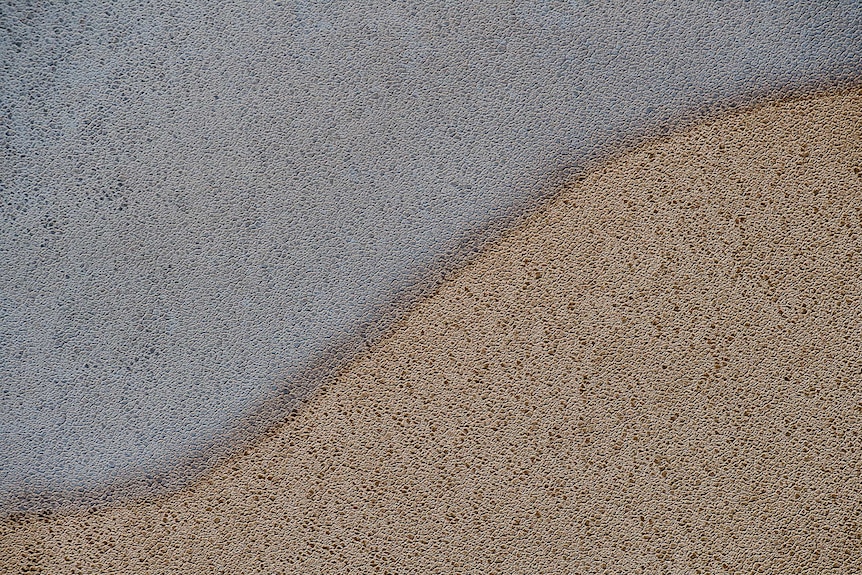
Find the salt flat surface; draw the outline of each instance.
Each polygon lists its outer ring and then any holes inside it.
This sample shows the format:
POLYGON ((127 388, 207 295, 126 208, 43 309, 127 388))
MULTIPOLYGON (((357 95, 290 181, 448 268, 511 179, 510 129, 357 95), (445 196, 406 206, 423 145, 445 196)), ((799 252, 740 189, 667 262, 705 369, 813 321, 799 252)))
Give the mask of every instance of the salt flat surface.
POLYGON ((858 78, 862 69, 862 12, 858 3, 765 3, 610 5, 586 2, 335 3, 285 2, 252 3, 154 2, 111 7, 81 1, 58 7, 3 7, 0 92, 4 130, 0 187, 0 500, 4 509, 112 496, 109 487, 174 481, 170 473, 195 454, 219 449, 273 393, 304 394, 296 379, 333 349, 357 347, 367 324, 490 223, 518 211, 560 177, 632 136, 654 133, 708 104, 742 101, 780 89, 830 85, 858 78))

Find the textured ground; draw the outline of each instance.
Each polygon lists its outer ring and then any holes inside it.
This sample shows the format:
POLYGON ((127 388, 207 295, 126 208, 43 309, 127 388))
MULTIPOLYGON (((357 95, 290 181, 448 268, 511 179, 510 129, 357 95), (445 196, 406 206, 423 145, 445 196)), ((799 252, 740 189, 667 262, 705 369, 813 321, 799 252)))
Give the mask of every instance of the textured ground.
POLYGON ((3 572, 116 573, 860 573, 862 565, 862 90, 775 105, 713 121, 624 155, 563 190, 559 196, 426 299, 385 340, 348 365, 282 426, 192 487, 160 500, 56 517, 16 517, 2 526, 0 568, 3 572))
POLYGON ((445 264, 451 264, 493 222, 500 222, 556 183, 562 172, 613 151, 631 137, 664 129, 715 103, 733 104, 776 91, 862 76, 862 11, 856 1, 679 3, 585 2, 207 2, 172 0, 111 3, 80 0, 63 3, 11 1, 0 6, 0 121, 2 125, 0 238, 0 513, 72 502, 96 503, 130 492, 141 496, 192 477, 186 458, 206 467, 208 456, 232 450, 239 436, 250 437, 308 387, 307 369, 341 363, 363 345, 445 264))

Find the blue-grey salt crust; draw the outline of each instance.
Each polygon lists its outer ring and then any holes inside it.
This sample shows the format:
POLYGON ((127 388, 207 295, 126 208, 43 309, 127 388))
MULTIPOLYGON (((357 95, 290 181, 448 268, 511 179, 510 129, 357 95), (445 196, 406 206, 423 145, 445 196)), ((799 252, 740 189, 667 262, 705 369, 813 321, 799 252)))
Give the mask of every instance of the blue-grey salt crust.
POLYGON ((857 2, 768 3, 758 2, 633 3, 577 2, 207 2, 160 0, 156 2, 10 2, 0 8, 0 116, 2 120, 0 260, 0 504, 5 511, 71 502, 92 503, 135 491, 182 480, 188 460, 225 450, 280 389, 290 397, 308 393, 311 369, 350 355, 390 308, 496 221, 505 221, 563 177, 640 135, 660 132, 714 103, 737 104, 787 88, 801 90, 856 81, 862 68, 862 10, 857 2))

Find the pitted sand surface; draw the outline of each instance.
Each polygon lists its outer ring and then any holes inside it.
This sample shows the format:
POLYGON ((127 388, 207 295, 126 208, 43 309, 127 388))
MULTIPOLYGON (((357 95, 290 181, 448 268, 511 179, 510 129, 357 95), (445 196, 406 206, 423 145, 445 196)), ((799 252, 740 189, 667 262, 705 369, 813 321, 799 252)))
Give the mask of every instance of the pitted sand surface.
POLYGON ((157 501, 55 518, 18 518, 3 526, 0 571, 9 572, 84 573, 858 573, 862 568, 862 106, 862 90, 838 95, 777 104, 711 122, 623 156, 571 186, 423 302, 388 338, 346 368, 282 426, 195 486, 157 501))
POLYGON ((801 3, 766 0, 713 2, 410 0, 318 1, 179 0, 24 2, 12 0, 0 8, 0 312, 0 516, 145 498, 180 488, 253 439, 308 397, 317 382, 379 339, 416 301, 439 285, 440 269, 462 265, 467 255, 527 213, 569 174, 637 141, 756 100, 836 86, 862 78, 862 11, 857 0, 801 3))

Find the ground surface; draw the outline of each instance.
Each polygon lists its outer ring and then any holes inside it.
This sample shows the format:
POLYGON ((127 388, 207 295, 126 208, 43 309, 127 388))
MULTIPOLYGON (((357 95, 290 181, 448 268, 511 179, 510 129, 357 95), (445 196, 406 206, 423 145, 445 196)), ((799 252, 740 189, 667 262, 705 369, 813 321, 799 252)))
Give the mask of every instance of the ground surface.
POLYGON ((559 171, 614 153, 630 137, 666 129, 712 103, 737 104, 757 95, 862 77, 862 12, 854 1, 820 3, 734 2, 714 3, 550 2, 230 2, 200 3, 177 0, 115 4, 82 0, 65 3, 4 3, 0 44, 0 102, 3 139, 0 231, 0 512, 99 502, 129 493, 146 496, 189 479, 209 457, 231 452, 239 436, 255 437, 254 413, 265 423, 285 408, 267 403, 284 390, 303 397, 317 380, 303 377, 312 366, 341 364, 386 326, 413 294, 485 234, 482 230, 558 184, 559 171))
POLYGON ((1 525, 0 572, 73 573, 857 573, 862 571, 862 142, 862 91, 778 104, 717 120, 635 150, 564 189, 559 196, 419 305, 389 337, 352 362, 282 426, 194 486, 169 497, 97 511, 44 518, 18 517, 1 525))

